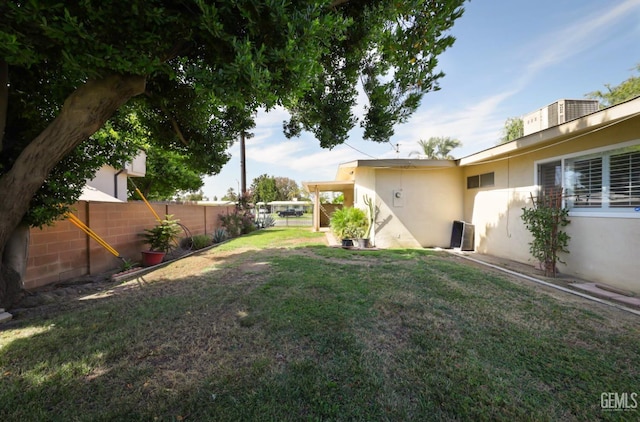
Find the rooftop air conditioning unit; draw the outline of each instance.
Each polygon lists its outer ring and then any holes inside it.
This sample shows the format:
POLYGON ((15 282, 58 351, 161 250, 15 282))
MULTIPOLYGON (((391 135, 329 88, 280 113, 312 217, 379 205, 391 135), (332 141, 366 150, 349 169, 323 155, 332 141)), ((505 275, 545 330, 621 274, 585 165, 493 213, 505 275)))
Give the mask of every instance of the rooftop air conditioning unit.
POLYGON ((523 134, 524 136, 555 126, 559 125, 597 111, 599 108, 599 104, 598 100, 583 100, 561 99, 547 106, 530 113, 523 116, 523 134))

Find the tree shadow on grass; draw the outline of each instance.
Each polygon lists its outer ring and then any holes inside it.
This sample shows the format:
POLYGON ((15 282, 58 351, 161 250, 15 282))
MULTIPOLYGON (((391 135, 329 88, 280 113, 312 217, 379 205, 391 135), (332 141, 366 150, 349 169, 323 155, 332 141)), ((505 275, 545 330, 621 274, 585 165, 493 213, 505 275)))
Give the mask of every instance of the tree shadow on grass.
POLYGON ((304 243, 299 247, 252 250, 213 250, 175 262, 144 277, 144 282, 130 281, 109 292, 42 314, 24 314, 0 335, 0 401, 3 420, 73 419, 82 420, 141 420, 190 418, 194 420, 377 419, 401 420, 427 418, 524 418, 533 415, 588 417, 599 399, 596 390, 612 382, 622 391, 631 388, 638 376, 638 337, 615 333, 596 338, 593 327, 606 323, 615 330, 639 333, 632 321, 560 303, 535 290, 515 285, 503 296, 506 280, 457 264, 451 258, 412 250, 383 252, 370 256, 304 243), (16 329, 15 339, 2 338, 16 329))

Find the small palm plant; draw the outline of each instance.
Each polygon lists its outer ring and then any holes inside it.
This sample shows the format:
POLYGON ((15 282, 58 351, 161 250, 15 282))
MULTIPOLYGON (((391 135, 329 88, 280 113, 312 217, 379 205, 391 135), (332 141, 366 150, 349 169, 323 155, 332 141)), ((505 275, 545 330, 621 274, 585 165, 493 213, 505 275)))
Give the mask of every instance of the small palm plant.
POLYGON ((173 215, 166 215, 164 220, 161 220, 157 225, 150 229, 145 229, 145 231, 142 235, 146 243, 149 244, 151 251, 168 253, 174 246, 181 229, 178 220, 173 219, 173 215))
POLYGON ((456 139, 448 137, 432 137, 427 140, 419 140, 418 143, 421 149, 420 151, 411 151, 408 156, 417 155, 421 158, 423 157, 427 159, 453 159, 449 152, 456 148, 462 146, 462 143, 456 139))
POLYGON ((352 207, 344 207, 337 210, 332 214, 330 222, 331 228, 335 235, 342 239, 351 239, 363 236, 368 225, 367 217, 364 211, 358 208, 352 207))

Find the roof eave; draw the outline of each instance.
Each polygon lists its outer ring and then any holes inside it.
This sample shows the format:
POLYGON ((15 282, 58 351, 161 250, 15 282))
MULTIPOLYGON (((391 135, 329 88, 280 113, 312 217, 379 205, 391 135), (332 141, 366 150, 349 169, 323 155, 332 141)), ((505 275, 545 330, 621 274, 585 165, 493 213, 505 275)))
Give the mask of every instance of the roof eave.
POLYGON ((460 166, 475 164, 494 159, 522 150, 545 144, 564 137, 571 137, 592 132, 610 124, 640 115, 640 96, 628 101, 567 122, 517 139, 513 141, 503 144, 470 155, 457 160, 460 166))

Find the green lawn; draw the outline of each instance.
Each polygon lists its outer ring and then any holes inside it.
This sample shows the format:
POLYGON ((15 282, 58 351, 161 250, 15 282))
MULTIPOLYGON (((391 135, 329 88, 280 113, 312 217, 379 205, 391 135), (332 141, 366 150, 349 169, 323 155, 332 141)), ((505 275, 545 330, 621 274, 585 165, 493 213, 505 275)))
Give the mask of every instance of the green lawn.
POLYGON ((601 407, 601 393, 640 393, 640 321, 637 316, 467 265, 458 257, 421 250, 358 252, 325 247, 324 237, 304 229, 274 228, 236 239, 221 246, 174 263, 158 271, 83 300, 49 305, 18 314, 18 318, 0 330, 0 421, 79 420, 295 421, 356 420, 368 421, 447 420, 547 420, 640 419, 640 410, 604 411, 601 407))

